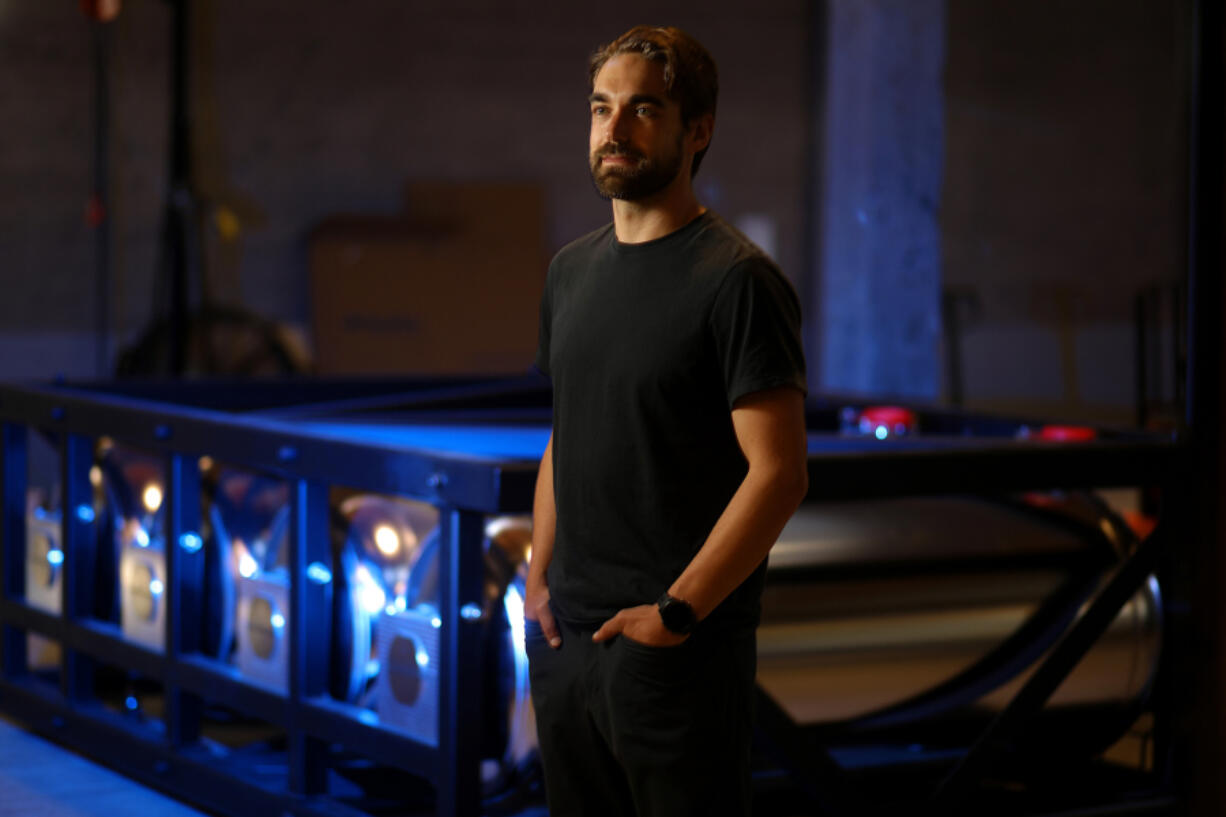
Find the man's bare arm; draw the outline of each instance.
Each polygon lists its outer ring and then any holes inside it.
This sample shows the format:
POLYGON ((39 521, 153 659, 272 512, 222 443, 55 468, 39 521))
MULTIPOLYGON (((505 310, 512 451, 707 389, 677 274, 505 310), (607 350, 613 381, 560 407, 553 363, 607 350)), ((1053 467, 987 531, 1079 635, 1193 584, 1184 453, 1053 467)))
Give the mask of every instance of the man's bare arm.
POLYGON ((553 486, 552 433, 540 463, 535 489, 533 515, 532 552, 525 589, 525 617, 530 620, 538 621, 548 642, 556 649, 561 643, 560 634, 549 606, 550 597, 546 577, 546 571, 551 560, 556 530, 556 508, 553 486))
MULTIPOLYGON (((732 419, 736 437, 749 465, 747 475, 719 518, 701 549, 668 590, 671 596, 688 601, 701 621, 757 568, 808 490, 803 393, 788 386, 747 395, 734 405, 732 419)), ((622 632, 641 643, 664 645, 679 643, 685 638, 666 629, 653 603, 622 610, 599 629, 593 638, 599 642, 622 632)))

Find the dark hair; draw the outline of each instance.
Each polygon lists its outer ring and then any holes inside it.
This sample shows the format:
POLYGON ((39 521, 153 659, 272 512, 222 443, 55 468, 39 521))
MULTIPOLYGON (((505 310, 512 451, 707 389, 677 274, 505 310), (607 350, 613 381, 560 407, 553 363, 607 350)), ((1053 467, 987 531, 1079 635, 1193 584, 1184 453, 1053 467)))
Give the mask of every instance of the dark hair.
MULTIPOLYGON (((617 55, 634 53, 662 64, 664 81, 669 96, 679 104, 683 124, 687 125, 696 118, 708 114, 715 115, 718 92, 717 65, 702 44, 676 27, 658 27, 642 25, 631 29, 610 43, 598 49, 591 57, 589 63, 589 90, 593 89, 596 76, 608 60, 617 55)), ((704 148, 695 154, 690 175, 695 174, 708 148, 704 148)))

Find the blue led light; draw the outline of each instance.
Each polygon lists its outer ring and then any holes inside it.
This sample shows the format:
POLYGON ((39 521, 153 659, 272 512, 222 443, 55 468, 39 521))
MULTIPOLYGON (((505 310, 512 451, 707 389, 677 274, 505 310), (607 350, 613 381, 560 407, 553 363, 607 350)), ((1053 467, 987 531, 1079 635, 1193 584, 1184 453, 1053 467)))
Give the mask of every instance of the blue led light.
POLYGON ((312 562, 307 568, 306 573, 307 577, 313 582, 319 585, 325 585, 331 582, 333 577, 329 568, 320 562, 312 562))
POLYGON ((285 617, 279 613, 274 613, 270 618, 271 625, 276 629, 282 629, 286 623, 285 617))
POLYGON ((150 591, 153 596, 160 596, 164 591, 164 583, 159 579, 153 578, 149 584, 150 591))
POLYGON ((475 621, 480 619, 482 614, 479 606, 473 603, 467 603, 462 606, 460 612, 461 617, 467 621, 475 621))
POLYGON ((416 662, 418 666, 424 669, 430 664, 430 658, 428 652, 424 649, 418 649, 416 653, 416 662))
POLYGON ((133 696, 127 696, 125 700, 125 707, 130 711, 136 711, 139 707, 139 703, 137 699, 133 696))
POLYGON ((64 555, 62 551, 58 549, 51 549, 46 553, 46 558, 49 563, 54 566, 58 566, 62 564, 64 560, 64 555))
POLYGON ((878 425, 875 430, 874 435, 878 440, 883 440, 887 438, 889 434, 887 427, 883 425, 878 425))
POLYGON ((179 541, 181 548, 187 552, 192 553, 198 552, 202 548, 203 544, 202 538, 196 533, 192 532, 185 532, 180 537, 179 541))
POLYGON ((88 523, 92 523, 95 519, 95 510, 89 505, 85 504, 77 505, 76 512, 76 516, 81 522, 88 523))

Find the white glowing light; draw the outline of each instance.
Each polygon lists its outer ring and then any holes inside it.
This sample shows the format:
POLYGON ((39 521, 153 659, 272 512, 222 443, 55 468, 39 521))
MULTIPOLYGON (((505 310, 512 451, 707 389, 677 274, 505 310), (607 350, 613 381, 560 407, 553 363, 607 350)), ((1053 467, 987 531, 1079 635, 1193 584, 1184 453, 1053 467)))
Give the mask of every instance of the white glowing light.
POLYGON ((874 434, 877 439, 882 440, 886 439, 889 434, 887 427, 883 425, 880 425, 876 427, 874 434))
POLYGON ((273 613, 270 618, 270 622, 273 627, 278 630, 284 628, 286 621, 285 617, 280 613, 273 613))
POLYGON ((523 599, 516 587, 512 586, 507 589, 504 599, 504 607, 507 617, 515 650, 519 653, 525 649, 524 614, 524 604, 523 599))
POLYGON ((137 523, 132 533, 133 542, 139 547, 145 548, 149 546, 150 542, 148 534, 143 527, 138 524, 137 523))
POLYGON ((389 525, 383 524, 376 527, 373 532, 374 541, 380 552, 389 557, 393 557, 399 552, 401 545, 401 539, 399 533, 389 525))
POLYGON ((433 628, 437 629, 441 628, 441 618, 436 616, 431 618, 430 623, 433 628))
POLYGON ((428 666, 430 662, 429 654, 423 649, 419 649, 416 653, 416 661, 419 667, 424 668, 428 666))
POLYGON ((245 578, 250 578, 255 575, 258 570, 258 564, 250 554, 244 550, 238 554, 238 571, 241 576, 245 578))
POLYGON ((384 608, 384 612, 388 615, 395 615, 397 611, 397 607, 393 604, 389 604, 384 608))
POLYGON ((359 565, 354 574, 355 591, 360 604, 369 614, 374 615, 383 610, 387 604, 386 593, 375 578, 371 574, 366 565, 359 565))
POLYGON ((142 501, 146 509, 150 513, 154 513, 159 509, 163 499, 163 495, 160 486, 155 483, 150 483, 145 486, 142 495, 142 501))
POLYGON ((150 591, 153 596, 160 596, 164 591, 164 583, 159 579, 155 578, 150 581, 149 586, 150 591))
POLYGON ((46 558, 49 563, 54 566, 58 566, 62 564, 64 560, 64 555, 61 549, 52 549, 46 552, 46 558))

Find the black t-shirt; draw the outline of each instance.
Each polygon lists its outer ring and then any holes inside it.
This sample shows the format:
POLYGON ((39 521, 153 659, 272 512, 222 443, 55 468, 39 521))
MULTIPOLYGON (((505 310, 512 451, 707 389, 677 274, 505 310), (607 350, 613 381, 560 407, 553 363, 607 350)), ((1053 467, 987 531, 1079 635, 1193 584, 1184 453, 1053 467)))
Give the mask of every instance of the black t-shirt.
MULTIPOLYGON (((722 219, 708 211, 676 232, 643 244, 621 244, 609 225, 564 247, 551 263, 542 302, 537 366, 553 380, 553 461, 557 524, 554 550, 547 577, 555 613, 576 624, 598 624, 622 608, 654 602, 680 574, 703 543, 748 470, 731 422, 732 403, 746 394, 782 385, 805 389, 799 306, 794 290, 767 256, 722 219)), ((764 564, 711 615, 711 622, 757 625, 764 564)))

